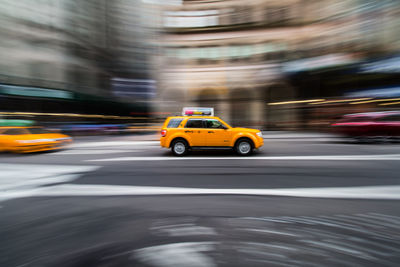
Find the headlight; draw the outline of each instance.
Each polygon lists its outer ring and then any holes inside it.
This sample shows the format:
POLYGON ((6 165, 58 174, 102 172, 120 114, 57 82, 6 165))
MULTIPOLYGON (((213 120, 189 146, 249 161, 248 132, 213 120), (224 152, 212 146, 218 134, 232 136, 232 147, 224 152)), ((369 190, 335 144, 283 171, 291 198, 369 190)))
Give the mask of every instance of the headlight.
POLYGON ((262 137, 262 132, 257 132, 257 135, 260 137, 262 137))

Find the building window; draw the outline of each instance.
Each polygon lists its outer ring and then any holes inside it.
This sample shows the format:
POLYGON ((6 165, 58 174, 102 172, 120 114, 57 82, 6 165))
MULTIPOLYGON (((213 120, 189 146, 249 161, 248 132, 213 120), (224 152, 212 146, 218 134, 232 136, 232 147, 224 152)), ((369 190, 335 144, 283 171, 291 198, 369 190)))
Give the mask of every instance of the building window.
POLYGON ((164 13, 164 27, 171 28, 191 28, 208 27, 215 26, 219 25, 219 10, 201 10, 199 11, 169 11, 164 13))
POLYGON ((251 9, 248 7, 236 7, 232 13, 231 17, 231 21, 230 21, 232 25, 237 24, 241 24, 250 22, 252 19, 251 9))
POLYGON ((265 22, 268 24, 281 24, 286 22, 289 18, 289 8, 287 7, 267 7, 265 11, 265 22))

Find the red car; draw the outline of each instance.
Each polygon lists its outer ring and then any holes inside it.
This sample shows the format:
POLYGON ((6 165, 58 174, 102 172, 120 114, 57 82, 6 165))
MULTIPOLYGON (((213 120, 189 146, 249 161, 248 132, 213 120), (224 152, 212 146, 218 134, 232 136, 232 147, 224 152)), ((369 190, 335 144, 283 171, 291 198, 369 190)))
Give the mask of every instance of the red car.
POLYGON ((361 113, 345 115, 343 118, 336 122, 331 125, 334 129, 334 131, 343 135, 360 139, 373 139, 377 138, 386 139, 390 138, 397 139, 400 135, 400 111, 394 111, 390 112, 379 112, 361 113))

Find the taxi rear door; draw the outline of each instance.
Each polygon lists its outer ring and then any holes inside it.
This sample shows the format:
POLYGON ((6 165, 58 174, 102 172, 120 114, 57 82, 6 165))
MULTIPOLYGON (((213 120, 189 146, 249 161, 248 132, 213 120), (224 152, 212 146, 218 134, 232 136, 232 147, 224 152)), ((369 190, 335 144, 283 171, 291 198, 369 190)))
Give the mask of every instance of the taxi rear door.
POLYGON ((0 151, 3 150, 11 150, 17 148, 15 147, 16 143, 16 140, 26 140, 29 136, 29 132, 24 128, 9 128, 0 132, 0 151))
POLYGON ((206 138, 207 130, 204 126, 203 119, 199 118, 191 118, 187 120, 185 127, 183 130, 185 134, 185 135, 189 142, 191 146, 206 146, 206 138))

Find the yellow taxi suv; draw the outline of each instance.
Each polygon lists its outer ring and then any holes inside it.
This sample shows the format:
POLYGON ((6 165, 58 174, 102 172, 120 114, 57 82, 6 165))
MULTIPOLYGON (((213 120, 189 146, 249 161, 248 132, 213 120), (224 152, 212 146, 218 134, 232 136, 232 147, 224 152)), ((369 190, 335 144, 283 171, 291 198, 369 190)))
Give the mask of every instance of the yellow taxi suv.
POLYGON ((245 128, 236 128, 232 127, 218 117, 214 116, 213 108, 184 108, 182 116, 175 116, 167 118, 161 130, 161 134, 160 143, 162 147, 171 149, 172 153, 177 156, 185 156, 190 150, 205 149, 233 149, 238 155, 245 156, 250 155, 254 149, 260 148, 264 143, 261 131, 255 129, 245 128))
POLYGON ((72 142, 72 138, 66 135, 58 133, 53 133, 48 131, 43 128, 39 127, 0 127, 0 151, 7 152, 22 153, 26 153, 44 151, 54 150, 64 148, 68 144, 72 142))

